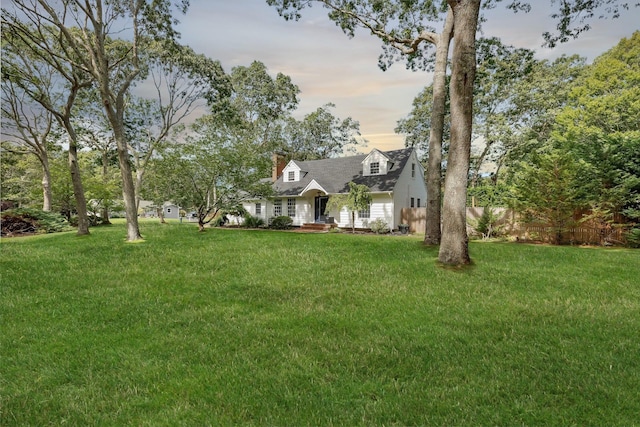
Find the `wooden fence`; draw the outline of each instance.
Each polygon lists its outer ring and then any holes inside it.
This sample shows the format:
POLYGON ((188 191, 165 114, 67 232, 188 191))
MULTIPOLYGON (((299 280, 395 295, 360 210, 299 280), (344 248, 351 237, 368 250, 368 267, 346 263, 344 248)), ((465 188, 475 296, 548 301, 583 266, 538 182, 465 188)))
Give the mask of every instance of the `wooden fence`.
MULTIPOLYGON (((589 244, 613 244, 620 245, 626 243, 625 235, 633 225, 624 223, 625 218, 619 217, 614 220, 619 224, 614 226, 599 226, 594 223, 587 222, 562 230, 560 235, 562 243, 589 244)), ((513 236, 520 240, 527 241, 555 242, 558 235, 558 229, 549 225, 526 223, 521 222, 517 213, 510 209, 500 208, 493 208, 494 213, 498 216, 496 225, 501 234, 513 236)), ((426 227, 426 208, 402 208, 401 213, 401 222, 409 225, 410 233, 424 234, 426 227)), ((470 235, 474 234, 474 225, 483 214, 484 208, 467 208, 467 231, 470 235)), ((576 216, 576 220, 583 216, 586 212, 578 212, 576 216)))

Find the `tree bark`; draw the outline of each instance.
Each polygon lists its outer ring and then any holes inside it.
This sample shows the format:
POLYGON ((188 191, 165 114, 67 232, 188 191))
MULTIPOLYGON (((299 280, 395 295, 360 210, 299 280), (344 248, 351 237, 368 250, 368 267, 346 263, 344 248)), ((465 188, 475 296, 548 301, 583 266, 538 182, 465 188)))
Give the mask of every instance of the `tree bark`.
POLYGON ((480 0, 447 0, 453 10, 455 34, 452 58, 452 73, 450 85, 451 119, 451 140, 445 181, 443 213, 443 233, 438 258, 441 263, 451 265, 462 265, 471 263, 468 248, 468 236, 466 230, 466 204, 468 175, 469 171, 473 107, 473 89, 476 65, 475 46, 480 0))
MULTIPOLYGON (((102 156, 102 164, 103 184, 107 185, 108 179, 108 153, 106 149, 103 149, 102 156)), ((103 200, 102 220, 102 224, 107 224, 105 225, 111 224, 109 216, 109 209, 107 204, 103 200)))
POLYGON ((42 167, 43 179, 42 177, 43 200, 43 210, 48 212, 52 210, 52 201, 53 199, 51 185, 51 173, 49 163, 48 156, 45 152, 44 154, 39 156, 40 162, 42 167))
POLYGON ((78 219, 78 226, 77 235, 89 235, 89 224, 86 201, 83 188, 80 170, 78 162, 78 157, 77 136, 73 127, 70 121, 70 116, 66 114, 62 123, 68 134, 69 145, 68 154, 68 162, 76 205, 76 211, 78 219))
POLYGON ((136 210, 140 207, 141 196, 140 196, 142 185, 143 175, 143 171, 140 164, 136 160, 136 171, 135 173, 136 175, 134 184, 135 192, 136 210))
POLYGON ((107 114, 114 130, 114 136, 116 141, 118 157, 123 187, 123 195, 125 210, 127 229, 127 241, 132 241, 143 240, 139 229, 135 188, 130 164, 128 147, 125 137, 122 115, 112 110, 107 114))
POLYGON ((426 183, 427 189, 426 226, 424 244, 429 245, 440 245, 441 237, 441 181, 442 145, 445 113, 446 107, 446 72, 450 42, 453 35, 453 15, 451 7, 449 7, 443 30, 439 37, 436 47, 435 71, 433 81, 433 85, 431 121, 428 156, 427 178, 426 183))

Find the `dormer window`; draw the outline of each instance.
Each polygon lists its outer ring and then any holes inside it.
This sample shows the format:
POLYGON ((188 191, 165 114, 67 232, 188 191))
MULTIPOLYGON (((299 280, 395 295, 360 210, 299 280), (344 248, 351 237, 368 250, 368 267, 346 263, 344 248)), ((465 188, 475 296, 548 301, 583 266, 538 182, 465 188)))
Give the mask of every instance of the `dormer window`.
POLYGON ((282 177, 283 182, 297 182, 301 180, 302 174, 300 167, 292 159, 283 170, 282 177))
POLYGON ((364 177, 365 176, 386 175, 392 167, 390 160, 385 154, 374 148, 371 153, 367 156, 365 158, 362 162, 363 167, 362 172, 364 177))
POLYGON ((374 162, 370 163, 370 174, 372 175, 376 175, 380 173, 380 163, 378 162, 374 162))

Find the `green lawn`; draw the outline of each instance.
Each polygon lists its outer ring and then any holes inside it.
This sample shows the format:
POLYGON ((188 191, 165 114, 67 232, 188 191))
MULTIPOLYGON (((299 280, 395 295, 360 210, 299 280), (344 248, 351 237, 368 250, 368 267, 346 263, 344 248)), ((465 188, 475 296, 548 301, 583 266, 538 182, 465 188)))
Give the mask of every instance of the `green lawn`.
POLYGON ((474 267, 458 270, 437 267, 437 249, 422 247, 420 237, 301 233, 212 229, 200 234, 191 224, 142 223, 143 243, 126 244, 124 225, 92 229, 92 236, 78 237, 71 233, 1 240, 0 425, 188 425, 367 425, 559 425, 640 426, 640 252, 631 250, 541 246, 501 243, 471 243, 474 267))

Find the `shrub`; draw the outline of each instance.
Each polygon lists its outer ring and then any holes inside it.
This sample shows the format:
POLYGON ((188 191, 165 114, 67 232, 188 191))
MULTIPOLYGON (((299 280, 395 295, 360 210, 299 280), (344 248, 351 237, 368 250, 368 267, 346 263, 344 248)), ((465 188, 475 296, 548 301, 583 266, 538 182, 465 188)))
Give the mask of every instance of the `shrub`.
POLYGON ((626 238, 627 244, 629 247, 636 248, 640 248, 640 228, 633 228, 627 232, 625 236, 626 238))
POLYGON ((223 226, 229 221, 226 215, 227 214, 220 214, 213 220, 212 225, 214 227, 221 227, 223 226))
POLYGON ((56 213, 49 212, 28 208, 19 208, 3 212, 2 217, 2 234, 35 233, 33 232, 49 233, 67 231, 71 229, 70 225, 64 217, 56 213))
POLYGON ((390 231, 387 223, 384 219, 380 218, 377 218, 369 224, 370 228, 374 233, 379 234, 385 234, 389 232, 390 231))
MULTIPOLYGON (((89 222, 89 226, 93 227, 102 224, 102 218, 92 213, 88 213, 87 218, 89 222)), ((72 216, 69 220, 69 225, 73 227, 77 227, 78 225, 78 216, 72 216)))
POLYGON ((503 227, 498 224, 500 219, 500 215, 491 208, 485 207, 481 216, 481 217, 476 220, 471 220, 469 221, 475 232, 481 234, 483 239, 488 239, 492 237, 500 235, 503 227))
POLYGON ((265 221, 261 218, 252 216, 253 215, 247 215, 244 219, 242 226, 246 228, 258 228, 263 226, 265 221))
POLYGON ((294 221, 288 216, 279 216, 274 218, 273 218, 270 223, 270 228, 281 230, 289 229, 294 221))

